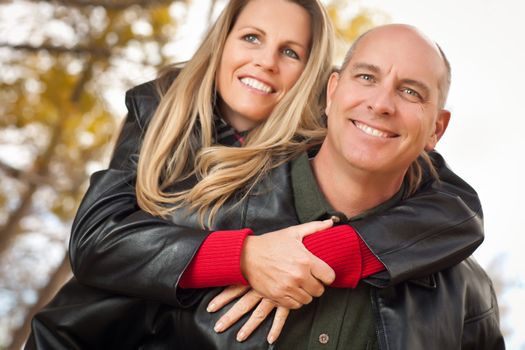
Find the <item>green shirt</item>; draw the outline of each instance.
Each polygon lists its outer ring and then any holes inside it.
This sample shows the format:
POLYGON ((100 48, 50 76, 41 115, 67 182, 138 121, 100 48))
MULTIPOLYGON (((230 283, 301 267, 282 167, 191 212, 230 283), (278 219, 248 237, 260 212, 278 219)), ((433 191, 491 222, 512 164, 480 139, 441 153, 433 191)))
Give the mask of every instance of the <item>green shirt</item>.
MULTIPOLYGON (((297 310, 292 310, 288 318, 282 333, 275 345, 275 349, 336 349, 365 350, 378 349, 374 315, 372 311, 370 285, 360 282, 355 289, 343 288, 326 288, 325 293, 319 298, 314 299, 311 303, 297 310)), ((307 155, 303 154, 292 162, 291 169, 292 184, 297 215, 301 223, 328 218, 334 215, 346 220, 344 214, 335 211, 328 203, 320 191, 310 165, 307 155)), ((394 197, 379 206, 350 219, 354 221, 376 212, 381 211, 395 204, 401 197, 403 191, 399 191, 394 197)))

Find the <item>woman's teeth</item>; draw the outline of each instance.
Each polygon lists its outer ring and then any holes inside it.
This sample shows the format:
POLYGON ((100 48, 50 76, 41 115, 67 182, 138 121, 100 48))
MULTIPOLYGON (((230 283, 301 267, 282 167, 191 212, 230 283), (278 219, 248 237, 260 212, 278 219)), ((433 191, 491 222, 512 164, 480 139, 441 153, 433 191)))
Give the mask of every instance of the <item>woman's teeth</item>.
POLYGON ((269 86, 253 78, 245 77, 246 78, 241 78, 240 81, 245 85, 265 93, 272 93, 273 89, 269 86))

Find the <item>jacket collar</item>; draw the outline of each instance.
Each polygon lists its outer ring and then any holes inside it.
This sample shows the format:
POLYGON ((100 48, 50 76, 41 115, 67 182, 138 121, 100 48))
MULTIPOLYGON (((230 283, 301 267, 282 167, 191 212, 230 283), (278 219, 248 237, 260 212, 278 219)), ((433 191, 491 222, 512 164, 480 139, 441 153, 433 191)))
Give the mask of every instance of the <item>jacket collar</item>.
POLYGON ((301 223, 317 220, 327 219, 334 216, 338 217, 340 222, 350 222, 359 220, 371 215, 382 212, 396 205, 402 198, 405 186, 403 184, 400 190, 391 198, 375 207, 365 211, 358 215, 348 218, 344 214, 333 209, 319 189, 315 176, 310 165, 310 160, 307 154, 303 153, 291 162, 291 171, 292 185, 296 209, 298 217, 301 223))

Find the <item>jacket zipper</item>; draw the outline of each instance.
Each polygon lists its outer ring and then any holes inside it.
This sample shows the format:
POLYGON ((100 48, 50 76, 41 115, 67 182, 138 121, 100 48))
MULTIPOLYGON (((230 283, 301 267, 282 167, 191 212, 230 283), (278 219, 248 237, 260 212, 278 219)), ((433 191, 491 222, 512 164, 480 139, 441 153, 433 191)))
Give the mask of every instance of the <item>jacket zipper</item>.
POLYGON ((388 343, 386 337, 385 329, 384 329, 380 311, 379 310, 378 302, 379 298, 377 289, 372 286, 370 296, 371 294, 371 303, 374 316, 376 320, 376 335, 378 340, 378 344, 379 350, 388 350, 389 348, 388 343))

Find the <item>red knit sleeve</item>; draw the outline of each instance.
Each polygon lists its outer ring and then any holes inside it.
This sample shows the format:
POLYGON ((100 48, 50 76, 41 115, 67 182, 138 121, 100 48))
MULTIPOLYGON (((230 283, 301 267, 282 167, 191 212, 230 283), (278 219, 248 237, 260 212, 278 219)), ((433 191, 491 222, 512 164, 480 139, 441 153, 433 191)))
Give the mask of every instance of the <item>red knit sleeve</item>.
MULTIPOLYGON (((374 255, 351 226, 345 225, 339 225, 310 235, 304 238, 303 242, 308 250, 331 266, 336 274, 336 281, 330 286, 344 288, 354 288, 361 279, 384 270, 384 266, 374 255)), ((209 235, 202 245, 180 280, 179 286, 183 288, 202 288, 247 283, 240 270, 240 258, 244 241, 247 235, 254 233, 249 229, 228 231, 216 231, 209 235)))
POLYGON ((340 225, 306 236, 303 240, 304 245, 308 250, 331 266, 334 270, 336 274, 336 279, 330 286, 344 288, 355 288, 361 279, 385 269, 383 265, 368 248, 353 228, 348 225, 340 225))
POLYGON ((360 237, 358 237, 360 248, 362 260, 362 264, 361 279, 365 278, 369 276, 382 271, 385 270, 385 266, 377 258, 371 251, 360 237))
POLYGON ((245 238, 249 235, 254 233, 249 229, 240 229, 242 230, 220 231, 212 232, 205 240, 201 246, 188 267, 183 274, 179 282, 180 288, 201 288, 223 286, 237 284, 248 284, 241 272, 240 265, 241 254, 245 238))

